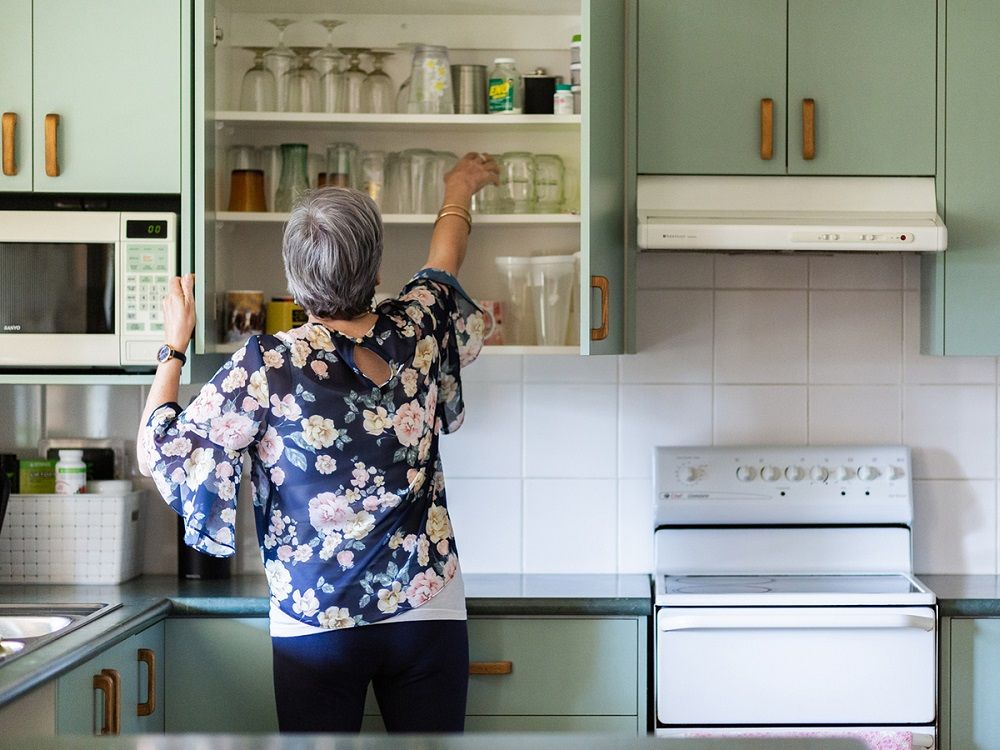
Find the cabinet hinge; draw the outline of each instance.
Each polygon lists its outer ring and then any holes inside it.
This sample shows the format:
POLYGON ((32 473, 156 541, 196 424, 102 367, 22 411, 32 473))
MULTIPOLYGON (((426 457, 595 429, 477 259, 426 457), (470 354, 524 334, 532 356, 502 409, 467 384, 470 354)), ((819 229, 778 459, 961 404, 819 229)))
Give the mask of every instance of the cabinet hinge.
POLYGON ((219 43, 224 39, 224 33, 222 27, 219 25, 216 17, 213 17, 213 46, 217 47, 219 43))

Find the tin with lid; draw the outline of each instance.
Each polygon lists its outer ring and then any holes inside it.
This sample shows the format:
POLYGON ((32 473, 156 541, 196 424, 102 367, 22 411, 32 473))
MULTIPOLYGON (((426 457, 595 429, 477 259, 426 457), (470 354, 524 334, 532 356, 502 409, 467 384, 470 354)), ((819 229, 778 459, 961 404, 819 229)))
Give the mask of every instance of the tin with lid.
POLYGON ((524 84, 524 114, 552 114, 554 110, 554 98, 556 86, 561 80, 561 76, 548 75, 543 68, 538 68, 531 73, 525 74, 523 78, 524 84))

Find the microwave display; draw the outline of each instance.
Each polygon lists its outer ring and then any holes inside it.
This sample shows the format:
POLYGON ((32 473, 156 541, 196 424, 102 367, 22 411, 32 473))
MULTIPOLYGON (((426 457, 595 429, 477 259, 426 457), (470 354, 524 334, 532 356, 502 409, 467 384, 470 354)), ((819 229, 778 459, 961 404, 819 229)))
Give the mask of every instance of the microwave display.
POLYGON ((27 243, 0 243, 0 332, 7 334, 108 334, 115 332, 115 245, 111 243, 59 243, 31 242, 27 243))

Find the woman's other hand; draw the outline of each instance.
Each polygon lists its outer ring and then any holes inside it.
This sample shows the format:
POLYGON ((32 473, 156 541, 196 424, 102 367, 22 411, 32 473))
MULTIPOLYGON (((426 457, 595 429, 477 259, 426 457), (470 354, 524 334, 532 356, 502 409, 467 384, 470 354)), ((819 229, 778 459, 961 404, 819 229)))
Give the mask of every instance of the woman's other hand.
POLYGON ((172 277, 168 284, 167 293, 163 300, 163 312, 165 343, 174 349, 182 352, 187 349, 196 322, 195 305, 193 291, 195 278, 193 274, 186 274, 182 277, 172 277))
POLYGON ((493 157, 487 154, 475 153, 466 153, 444 177, 446 197, 445 202, 469 201, 473 195, 486 185, 491 184, 495 185, 499 184, 499 166, 493 157))

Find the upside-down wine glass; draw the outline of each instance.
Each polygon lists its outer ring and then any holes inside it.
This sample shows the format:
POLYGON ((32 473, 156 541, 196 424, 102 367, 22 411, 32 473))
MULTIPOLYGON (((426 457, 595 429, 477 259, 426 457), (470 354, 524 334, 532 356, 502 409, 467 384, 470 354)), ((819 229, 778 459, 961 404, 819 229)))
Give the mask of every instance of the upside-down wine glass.
POLYGON ((360 59, 361 55, 369 53, 369 48, 351 47, 341 47, 339 51, 348 56, 349 65, 347 69, 343 71, 344 81, 343 96, 341 100, 344 104, 338 110, 344 112, 359 113, 363 111, 362 102, 362 86, 367 74, 360 66, 360 59))
POLYGON ((320 73, 320 111, 329 113, 338 112, 338 101, 343 85, 343 77, 340 69, 343 56, 333 43, 333 31, 345 22, 333 19, 324 19, 314 22, 327 30, 327 44, 314 56, 313 67, 320 73))
POLYGON ((239 107, 243 111, 275 111, 277 107, 276 90, 276 84, 273 74, 264 65, 264 54, 268 48, 264 47, 243 47, 255 55, 252 67, 246 71, 242 80, 239 107))
POLYGON ((368 53, 373 57, 373 70, 366 75, 362 87, 362 103, 364 112, 382 114, 395 112, 396 91, 395 86, 390 76, 383 70, 384 60, 395 53, 387 51, 372 51, 368 53))
POLYGON ((264 53, 264 64, 274 77, 276 85, 276 98, 278 111, 287 111, 287 80, 286 75, 295 67, 296 55, 284 42, 284 34, 287 27, 296 22, 292 19, 282 18, 274 18, 267 21, 278 29, 278 44, 264 53))
POLYGON ((287 94, 288 98, 286 110, 292 112, 315 112, 320 110, 320 75, 310 64, 311 53, 317 48, 309 47, 294 47, 293 50, 296 54, 297 65, 287 75, 287 94))

